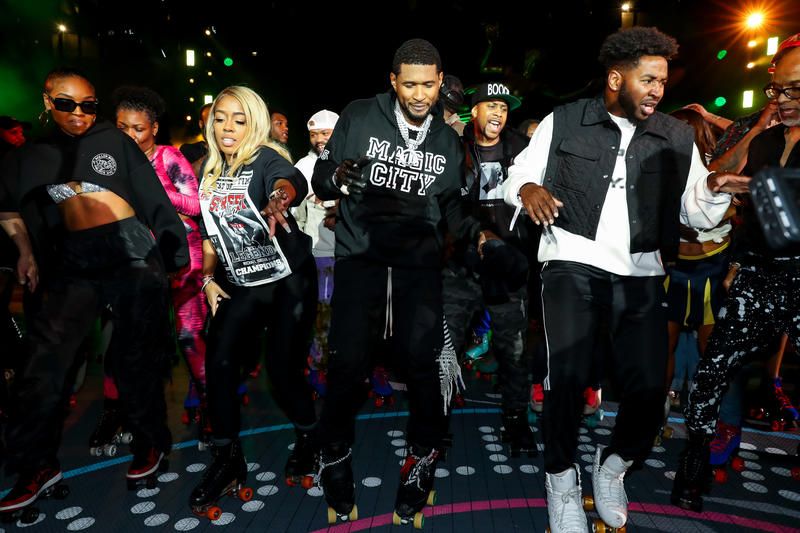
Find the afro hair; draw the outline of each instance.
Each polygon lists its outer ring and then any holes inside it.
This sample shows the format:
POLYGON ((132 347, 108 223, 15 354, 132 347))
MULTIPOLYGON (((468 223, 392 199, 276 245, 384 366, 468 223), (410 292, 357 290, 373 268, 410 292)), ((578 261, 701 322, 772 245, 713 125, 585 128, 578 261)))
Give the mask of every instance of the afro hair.
POLYGON ((112 99, 115 111, 122 109, 142 112, 146 113, 151 123, 158 122, 166 110, 166 104, 160 95, 148 87, 122 86, 114 90, 112 94, 112 99))
POLYGON ((607 71, 616 67, 626 68, 635 67, 642 56, 660 56, 669 61, 678 53, 678 45, 676 40, 653 27, 631 27, 617 32, 607 37, 601 46, 598 60, 607 71))

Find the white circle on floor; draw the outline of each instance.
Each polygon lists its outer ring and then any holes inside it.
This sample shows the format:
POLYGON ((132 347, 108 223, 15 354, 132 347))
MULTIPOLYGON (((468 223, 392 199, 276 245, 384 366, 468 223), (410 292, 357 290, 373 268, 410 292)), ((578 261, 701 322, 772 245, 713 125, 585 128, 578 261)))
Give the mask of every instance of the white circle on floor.
POLYGON ((494 428, 489 426, 482 426, 478 428, 478 431, 482 433, 490 433, 494 432, 494 428))
POLYGON ((255 463, 248 463, 247 466, 247 471, 249 472, 253 472, 259 469, 261 464, 253 462, 255 463))
POLYGON ((796 502, 800 502, 800 493, 792 491, 786 490, 780 490, 778 493, 784 498, 788 499, 788 500, 796 502))
POLYGON ((397 448, 394 453, 395 453, 395 455, 400 457, 404 457, 406 456, 406 452, 405 448, 397 448))
POLYGON ((588 465, 584 467, 584 469, 587 473, 592 474, 593 472, 593 465, 588 465))
POLYGON ((755 493, 764 494, 768 492, 768 488, 758 483, 752 482, 743 483, 743 487, 747 490, 755 493))
POLYGON ((222 526, 227 525, 233 522, 236 518, 234 514, 227 512, 223 512, 220 518, 216 520, 211 522, 214 526, 222 526))
POLYGON ((663 453, 667 450, 664 447, 660 446, 653 446, 655 447, 651 448, 651 451, 655 453, 663 453))
POLYGON ((55 518, 59 520, 66 520, 74 518, 84 510, 80 507, 75 506, 73 507, 69 507, 62 510, 55 514, 55 518))
POLYGON ((593 440, 589 437, 584 435, 580 435, 578 439, 578 442, 585 443, 591 442, 593 440))
POLYGON ((594 452, 595 450, 595 446, 588 444, 582 444, 577 447, 578 450, 584 452, 594 452))
POLYGON ((497 436, 489 434, 482 436, 482 440, 486 442, 495 442, 499 440, 497 436))
POLYGON ((762 468, 760 464, 750 461, 745 461, 744 464, 745 464, 745 468, 751 470, 761 470, 762 468))
POLYGON ((581 460, 587 463, 593 464, 594 459, 594 455, 592 454, 584 454, 580 456, 581 460))
POLYGON ((194 463, 189 465, 188 465, 185 470, 190 473, 195 473, 200 472, 206 469, 206 465, 202 463, 194 463))
POLYGON ((166 483, 174 481, 179 478, 178 474, 174 472, 167 472, 162 474, 158 476, 158 481, 162 483, 166 483))
POLYGON ((485 447, 486 450, 492 452, 498 452, 503 450, 503 446, 498 444, 487 444, 485 447))
POLYGON ((474 468, 470 466, 460 466, 456 468, 456 473, 460 475, 466 476, 473 475, 475 472, 475 468, 474 468))
POLYGON ((513 468, 507 465, 496 465, 493 469, 496 473, 501 474, 509 474, 513 472, 513 468))
POLYGON ((148 517, 144 520, 144 525, 151 527, 155 527, 160 526, 166 523, 169 519, 169 515, 162 513, 157 513, 159 514, 152 515, 148 517))
POLYGON ((290 443, 287 447, 288 450, 293 451, 295 446, 295 445, 294 441, 293 443, 290 443))
POLYGON ((278 487, 275 485, 266 485, 257 489, 257 493, 262 496, 271 496, 275 494, 279 491, 278 487))
POLYGON ((387 436, 392 437, 399 437, 403 436, 404 432, 399 430, 391 430, 387 432, 387 436))
POLYGON ((584 435, 588 433, 588 429, 584 427, 580 427, 579 430, 579 434, 584 435))
POLYGON ((402 439, 394 439, 391 441, 391 445, 397 447, 402 447, 406 446, 406 440, 402 439))
POLYGON ((537 466, 529 464, 523 464, 525 465, 520 465, 519 469, 522 473, 529 474, 534 474, 539 472, 539 468, 537 466))
POLYGON ((770 454, 781 455, 788 455, 787 451, 784 450, 779 448, 771 447, 769 447, 765 449, 765 453, 766 452, 770 454))
POLYGON ((791 470, 786 468, 780 467, 772 467, 770 470, 774 473, 780 476, 785 477, 792 477, 791 474, 791 470))
POLYGON ((666 466, 665 462, 655 459, 649 459, 645 461, 645 464, 653 468, 663 468, 666 466))
POLYGON ((274 472, 266 471, 267 472, 262 472, 256 475, 256 480, 261 482, 265 482, 274 480, 276 478, 276 474, 274 472))
POLYGON ((156 506, 155 502, 149 501, 145 501, 147 502, 142 502, 135 505, 131 508, 131 513, 136 514, 144 514, 149 512, 153 510, 156 506))
POLYGON ((502 454, 492 454, 489 456, 489 460, 493 462, 504 462, 508 460, 508 457, 502 454))
POLYGON ((486 397, 494 399, 499 399, 502 397, 501 394, 495 393, 485 393, 486 397))
POLYGON ((606 428, 597 428, 593 431, 598 435, 605 436, 611 435, 612 431, 610 429, 606 428))
POLYGON ((674 480, 675 478, 676 472, 674 471, 667 471, 663 473, 665 477, 670 480, 674 480))
POLYGON ((16 527, 21 528, 25 528, 33 526, 45 520, 47 515, 44 513, 40 513, 37 519, 32 523, 28 524, 23 524, 19 519, 16 523, 16 527))
POLYGON ((756 454, 751 452, 745 451, 739 451, 738 454, 741 458, 749 460, 758 460, 759 458, 760 457, 756 454))
POLYGON ((177 531, 188 531, 192 530, 197 527, 200 523, 199 519, 191 517, 192 518, 184 518, 175 523, 174 528, 177 531))
POLYGON ((372 488, 377 487, 381 485, 382 481, 380 478, 376 477, 367 477, 362 480, 362 484, 366 487, 372 488))
POLYGON ((757 472, 747 471, 745 471, 741 473, 742 477, 754 481, 763 481, 765 480, 765 476, 757 472))
POLYGON ((256 512, 264 508, 265 505, 263 501, 257 500, 252 500, 247 502, 242 505, 242 510, 246 512, 256 512))
POLYGON ((137 496, 141 498, 149 498, 156 495, 160 492, 160 488, 156 487, 152 489, 142 489, 137 492, 137 496))
POLYGON ((67 531, 78 531, 86 529, 90 527, 95 523, 95 519, 91 517, 84 517, 70 522, 67 526, 67 531))
POLYGON ((740 448, 746 450, 757 450, 756 446, 752 444, 744 442, 740 442, 740 448))
POLYGON ((323 495, 323 490, 322 488, 318 486, 314 486, 306 491, 307 495, 313 497, 319 497, 323 495))
POLYGON ((449 476, 450 474, 448 470, 443 468, 436 468, 435 475, 436 478, 444 478, 449 476))

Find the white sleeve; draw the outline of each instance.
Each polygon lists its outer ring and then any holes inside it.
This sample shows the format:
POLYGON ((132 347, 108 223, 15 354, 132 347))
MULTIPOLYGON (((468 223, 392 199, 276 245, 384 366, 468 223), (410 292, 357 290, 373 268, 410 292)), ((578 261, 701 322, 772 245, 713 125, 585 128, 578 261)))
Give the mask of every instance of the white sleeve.
POLYGON ((544 118, 534 132, 527 147, 517 155, 512 166, 508 169, 508 178, 503 185, 503 193, 505 202, 509 205, 517 207, 521 206, 518 196, 519 191, 524 184, 531 183, 542 185, 544 178, 544 174, 547 166, 553 132, 553 117, 552 113, 544 118))
POLYGON ((685 189, 682 196, 680 216, 680 222, 684 225, 699 229, 709 229, 718 225, 728 209, 732 196, 727 193, 714 193, 707 187, 707 178, 710 172, 706 167, 697 147, 694 144, 691 163, 685 189))

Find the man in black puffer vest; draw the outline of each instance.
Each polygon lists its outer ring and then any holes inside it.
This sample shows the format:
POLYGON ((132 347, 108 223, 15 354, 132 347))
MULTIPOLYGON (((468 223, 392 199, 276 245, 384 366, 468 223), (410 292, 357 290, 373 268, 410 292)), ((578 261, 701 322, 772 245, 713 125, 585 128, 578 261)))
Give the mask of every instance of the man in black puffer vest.
POLYGON ((542 297, 548 361, 543 418, 547 498, 551 531, 589 531, 581 503, 580 472, 574 461, 583 402, 582 392, 591 382, 595 345, 610 340, 612 349, 603 366, 611 370, 621 398, 611 445, 597 447, 593 475, 594 500, 600 517, 610 527, 621 528, 627 521, 627 501, 622 480, 628 468, 646 459, 663 417, 667 352, 667 324, 665 312, 662 262, 675 257, 679 240, 678 223, 707 229, 718 223, 728 206, 731 192, 746 191, 748 178, 725 174, 709 174, 695 145, 691 129, 678 121, 656 111, 667 81, 668 61, 678 52, 675 40, 653 28, 636 27, 613 34, 602 45, 599 58, 606 71, 605 90, 599 98, 582 100, 555 109, 538 127, 527 149, 518 156, 503 190, 506 202, 526 210, 533 221, 544 227, 538 254, 542 267, 542 297))

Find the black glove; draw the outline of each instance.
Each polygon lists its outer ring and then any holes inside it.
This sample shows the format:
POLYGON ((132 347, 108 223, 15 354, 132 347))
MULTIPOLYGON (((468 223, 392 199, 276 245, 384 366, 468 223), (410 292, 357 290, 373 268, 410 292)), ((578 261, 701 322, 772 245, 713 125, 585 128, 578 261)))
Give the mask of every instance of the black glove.
POLYGON ((483 257, 479 268, 480 280, 486 303, 492 305, 497 305, 507 302, 510 294, 519 290, 527 281, 529 265, 526 256, 513 246, 499 240, 489 240, 482 247, 483 257))
POLYGON ((334 173, 334 182, 342 191, 345 195, 361 195, 366 187, 366 179, 362 176, 363 168, 371 162, 371 158, 361 157, 355 162, 350 159, 344 160, 336 169, 334 173))

